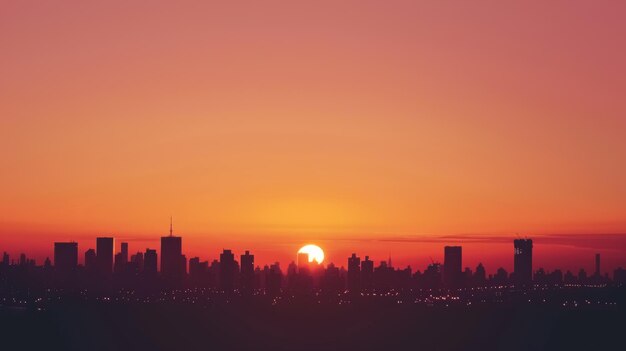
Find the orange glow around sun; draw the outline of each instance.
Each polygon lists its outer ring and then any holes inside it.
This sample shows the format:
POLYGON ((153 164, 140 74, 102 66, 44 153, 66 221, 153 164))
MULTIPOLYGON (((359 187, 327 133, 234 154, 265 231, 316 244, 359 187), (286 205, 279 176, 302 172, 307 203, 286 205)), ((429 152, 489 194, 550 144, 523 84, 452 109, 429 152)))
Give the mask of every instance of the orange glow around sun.
POLYGON ((315 261, 317 264, 321 264, 324 260, 325 257, 324 252, 319 246, 311 244, 309 244, 304 246, 298 250, 298 254, 302 254, 303 253, 308 255, 308 262, 311 263, 315 261))

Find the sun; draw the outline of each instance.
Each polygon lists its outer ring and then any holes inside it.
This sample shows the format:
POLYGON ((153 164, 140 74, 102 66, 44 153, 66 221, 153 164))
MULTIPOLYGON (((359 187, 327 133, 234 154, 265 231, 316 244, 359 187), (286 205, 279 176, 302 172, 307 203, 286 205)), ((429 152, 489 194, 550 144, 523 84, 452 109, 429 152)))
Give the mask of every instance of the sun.
POLYGON ((309 244, 304 246, 298 250, 298 254, 299 254, 303 253, 308 254, 308 261, 311 262, 315 261, 319 264, 323 263, 324 257, 324 252, 319 246, 311 244, 309 244))

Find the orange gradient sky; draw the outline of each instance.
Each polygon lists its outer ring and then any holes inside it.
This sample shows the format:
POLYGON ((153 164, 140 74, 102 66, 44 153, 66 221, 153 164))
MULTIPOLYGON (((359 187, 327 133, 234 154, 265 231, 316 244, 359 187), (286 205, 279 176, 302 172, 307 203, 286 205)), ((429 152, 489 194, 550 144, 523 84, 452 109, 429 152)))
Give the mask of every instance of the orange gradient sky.
POLYGON ((537 252, 554 266, 578 260, 591 268, 593 251, 603 252, 612 266, 626 265, 624 240, 603 234, 579 247, 577 235, 626 233, 626 4, 614 1, 561 1, 506 4, 499 1, 422 3, 415 1, 271 1, 217 4, 206 1, 108 1, 99 5, 76 1, 2 1, 0 11, 0 250, 36 252, 42 257, 51 254, 52 241, 77 240, 85 251, 96 235, 111 234, 137 242, 136 251, 158 246, 155 239, 167 232, 170 214, 174 216, 176 231, 183 235, 186 254, 214 258, 223 247, 254 250, 261 263, 292 258, 300 244, 314 242, 325 248, 329 260, 342 264, 352 250, 384 260, 390 252, 403 264, 427 264, 429 255, 441 260, 443 242, 423 243, 424 238, 456 235, 451 242, 464 243, 461 233, 506 238, 506 243, 468 243, 464 253, 468 266, 490 255, 492 263, 511 267, 514 233, 539 238, 568 233, 537 252))

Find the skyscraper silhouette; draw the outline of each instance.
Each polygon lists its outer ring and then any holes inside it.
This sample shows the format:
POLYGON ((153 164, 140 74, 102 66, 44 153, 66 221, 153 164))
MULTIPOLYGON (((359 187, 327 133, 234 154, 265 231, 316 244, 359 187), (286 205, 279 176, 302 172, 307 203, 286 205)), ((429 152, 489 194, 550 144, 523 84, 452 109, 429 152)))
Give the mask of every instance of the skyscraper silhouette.
POLYGON ((514 239, 514 278, 516 283, 523 284, 528 284, 532 283, 532 255, 533 243, 531 239, 514 239))
POLYGON ((360 291, 361 260, 354 252, 348 259, 347 285, 349 290, 352 292, 356 292, 360 291))
POLYGON ((161 274, 166 281, 170 283, 180 283, 184 276, 186 270, 185 263, 185 259, 182 254, 182 237, 174 236, 172 222, 170 225, 170 232, 169 236, 161 237, 161 274))
POLYGON ((97 260, 96 251, 93 249, 89 249, 85 252, 84 257, 85 261, 85 267, 88 271, 92 272, 96 270, 97 268, 97 260))
POLYGON ((114 247, 114 238, 110 237, 98 237, 96 240, 96 254, 98 271, 104 275, 111 275, 113 267, 114 247))
POLYGON ((444 246, 444 259, 443 276, 443 280, 444 284, 448 287, 459 287, 462 275, 462 246, 444 246))
POLYGON ((158 258, 157 251, 153 249, 146 249, 143 259, 144 259, 144 268, 143 272, 148 275, 155 275, 157 274, 157 270, 158 264, 157 266, 158 258))
POLYGON ((64 274, 68 274, 72 272, 77 268, 78 260, 78 244, 74 242, 55 242, 54 245, 54 266, 57 272, 64 274))
POLYGON ((121 245, 121 252, 120 250, 121 255, 121 259, 124 264, 128 262, 128 243, 124 242, 122 242, 121 245))
POLYGON ((236 266, 234 258, 234 255, 231 250, 224 249, 220 256, 220 277, 219 275, 220 287, 221 289, 227 292, 231 292, 234 288, 234 283, 236 272, 236 266))
POLYGON ((309 254, 305 253, 298 253, 297 256, 297 262, 298 274, 306 274, 306 275, 310 274, 309 254))
POLYGON ((241 262, 241 286, 243 291, 249 291, 253 288, 254 280, 254 255, 249 254, 249 251, 245 251, 245 254, 240 256, 241 262))
POLYGON ((120 272, 124 271, 125 268, 129 261, 128 258, 128 243, 122 242, 121 245, 121 251, 115 255, 114 270, 114 271, 119 273, 120 272))
POLYGON ((365 256, 365 260, 361 261, 361 288, 366 289, 373 289, 373 285, 374 261, 370 260, 369 256, 365 256))
POLYGON ((144 269, 144 254, 141 252, 137 252, 137 253, 133 255, 130 257, 130 261, 134 266, 137 272, 142 272, 144 269))

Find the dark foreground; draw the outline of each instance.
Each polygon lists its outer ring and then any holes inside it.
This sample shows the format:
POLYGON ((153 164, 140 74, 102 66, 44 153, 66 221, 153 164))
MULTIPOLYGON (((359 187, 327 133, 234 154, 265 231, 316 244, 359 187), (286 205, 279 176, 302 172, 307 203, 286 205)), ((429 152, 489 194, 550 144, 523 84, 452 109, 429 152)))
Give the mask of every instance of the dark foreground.
POLYGON ((600 350, 624 350, 626 346, 626 313, 622 307, 563 308, 555 306, 522 305, 518 307, 502 305, 439 307, 396 305, 316 305, 227 305, 199 307, 187 304, 175 305, 139 304, 59 304, 40 311, 30 309, 8 308, 0 309, 0 349, 39 350, 335 350, 600 350))

